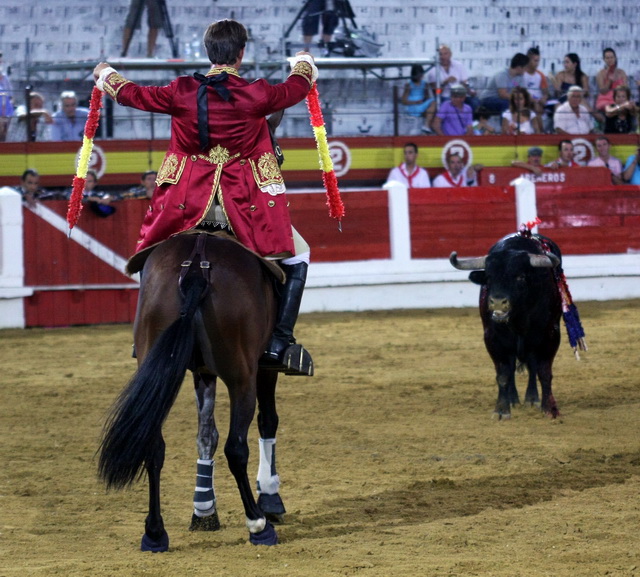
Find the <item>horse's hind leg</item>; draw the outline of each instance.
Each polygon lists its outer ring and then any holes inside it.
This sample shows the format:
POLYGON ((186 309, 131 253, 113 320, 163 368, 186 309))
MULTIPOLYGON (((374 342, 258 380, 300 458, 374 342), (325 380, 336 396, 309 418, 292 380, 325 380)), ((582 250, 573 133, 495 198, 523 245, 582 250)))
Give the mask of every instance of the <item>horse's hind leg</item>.
POLYGON ((260 459, 257 479, 258 505, 265 515, 267 519, 275 523, 282 523, 286 511, 279 493, 280 480, 276 468, 276 434, 279 421, 276 409, 275 392, 278 372, 259 370, 257 381, 258 419, 260 459))
POLYGON ((165 454, 165 443, 161 434, 154 448, 152 458, 147 461, 145 465, 147 470, 149 483, 149 512, 145 522, 145 533, 142 538, 141 547, 141 551, 162 552, 167 551, 169 546, 169 539, 164 527, 163 520, 160 511, 160 474, 163 466, 165 454))
POLYGON ((197 439, 198 453, 196 486, 194 494, 194 511, 189 529, 193 531, 214 531, 220 529, 220 524, 216 506, 216 501, 214 489, 214 456, 217 448, 219 437, 215 422, 214 414, 216 387, 216 377, 211 375, 205 375, 195 372, 193 373, 198 413, 198 432, 197 439))
POLYGON ((255 392, 248 390, 252 386, 250 377, 242 378, 226 379, 231 401, 231 409, 229 433, 225 446, 225 454, 231 471, 236 481, 245 511, 246 523, 250 533, 250 543, 258 545, 274 545, 278 543, 277 535, 272 525, 267 520, 255 500, 247 474, 249 451, 247 438, 249 429, 255 410, 255 392))

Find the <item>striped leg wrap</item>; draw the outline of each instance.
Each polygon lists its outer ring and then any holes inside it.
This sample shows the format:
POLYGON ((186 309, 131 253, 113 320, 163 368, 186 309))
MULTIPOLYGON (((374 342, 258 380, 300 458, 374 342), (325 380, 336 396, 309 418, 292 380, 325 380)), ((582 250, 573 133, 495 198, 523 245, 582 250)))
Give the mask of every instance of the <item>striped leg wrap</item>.
POLYGON ((257 490, 259 494, 263 493, 271 495, 278 493, 280 481, 276 469, 275 444, 277 439, 263 439, 259 439, 260 459, 257 480, 257 490))
POLYGON ((197 470, 196 485, 194 495, 194 514, 199 517, 209 516, 215 512, 215 498, 213 486, 214 464, 214 460, 205 460, 197 459, 197 470))

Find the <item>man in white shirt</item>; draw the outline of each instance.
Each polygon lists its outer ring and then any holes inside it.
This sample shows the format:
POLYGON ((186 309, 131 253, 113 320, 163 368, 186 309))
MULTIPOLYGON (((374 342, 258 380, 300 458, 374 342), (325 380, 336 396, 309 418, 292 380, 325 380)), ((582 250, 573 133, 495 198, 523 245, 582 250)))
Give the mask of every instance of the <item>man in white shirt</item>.
POLYGON ((605 167, 610 170, 613 184, 624 184, 622 177, 622 164, 620 160, 610 155, 610 142, 606 136, 598 136, 595 141, 595 145, 598 152, 598 157, 589 161, 588 166, 591 167, 605 167))
POLYGON ((553 118, 555 132, 558 134, 587 134, 594 132, 594 121, 587 107, 582 103, 584 90, 579 86, 575 85, 568 88, 568 94, 567 101, 556 109, 553 118))
POLYGON ((482 169, 482 165, 478 164, 465 168, 463 159, 459 154, 453 153, 447 157, 447 170, 435 178, 433 182, 433 187, 448 188, 453 188, 469 186, 476 186, 476 172, 482 169))
POLYGON ((448 45, 443 44, 438 48, 439 58, 439 63, 428 71, 426 79, 435 94, 437 87, 437 80, 439 80, 441 91, 441 100, 447 100, 451 98, 451 85, 460 84, 469 90, 468 81, 468 74, 462 63, 452 59, 452 52, 448 45))
POLYGON ((545 167, 557 170, 563 168, 575 167, 580 166, 574 159, 574 150, 573 143, 569 140, 561 140, 558 144, 559 155, 558 159, 546 164, 545 167))
POLYGON ((394 181, 402 184, 409 188, 427 188, 431 187, 431 182, 427 171, 417 165, 418 148, 416 144, 412 143, 407 143, 404 147, 404 162, 398 166, 393 168, 390 172, 387 179, 387 183, 394 181))

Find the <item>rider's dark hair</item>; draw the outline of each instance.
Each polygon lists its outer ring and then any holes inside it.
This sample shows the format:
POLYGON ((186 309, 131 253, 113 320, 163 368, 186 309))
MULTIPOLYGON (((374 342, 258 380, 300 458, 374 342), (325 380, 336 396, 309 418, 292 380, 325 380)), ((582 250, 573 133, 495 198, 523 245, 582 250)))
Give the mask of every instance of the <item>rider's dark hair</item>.
POLYGON ((233 20, 225 19, 211 23, 205 32, 203 39, 208 57, 212 64, 226 64, 231 65, 235 63, 240 55, 241 50, 245 47, 248 37, 245 27, 241 24, 233 20))

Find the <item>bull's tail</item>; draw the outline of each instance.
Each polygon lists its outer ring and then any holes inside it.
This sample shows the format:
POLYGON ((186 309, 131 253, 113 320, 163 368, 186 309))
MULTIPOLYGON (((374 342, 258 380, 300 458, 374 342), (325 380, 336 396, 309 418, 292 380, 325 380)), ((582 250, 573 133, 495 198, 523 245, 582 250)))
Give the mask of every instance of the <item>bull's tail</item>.
POLYGON ((142 475, 144 465, 151 457, 161 434, 162 426, 176 398, 190 362, 195 342, 194 315, 207 288, 207 281, 201 276, 185 277, 182 287, 184 298, 179 318, 160 335, 138 369, 113 406, 107 421, 99 449, 98 471, 108 488, 123 488, 133 483, 142 475))

